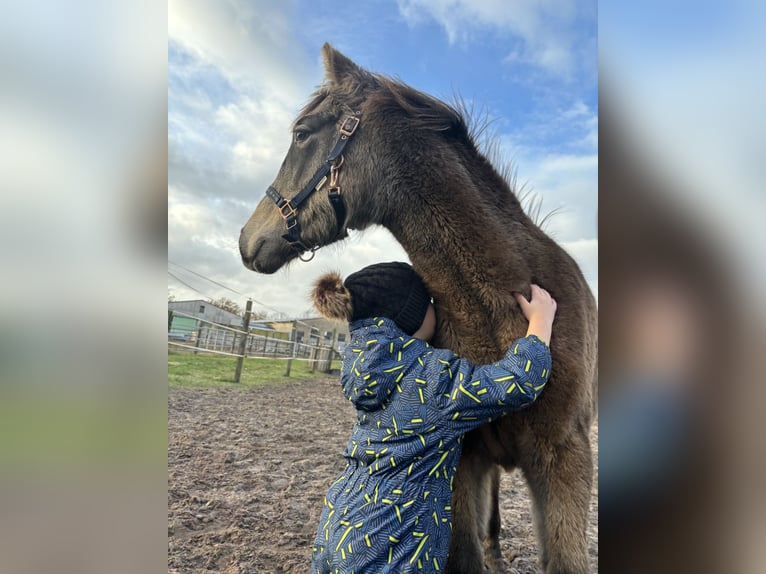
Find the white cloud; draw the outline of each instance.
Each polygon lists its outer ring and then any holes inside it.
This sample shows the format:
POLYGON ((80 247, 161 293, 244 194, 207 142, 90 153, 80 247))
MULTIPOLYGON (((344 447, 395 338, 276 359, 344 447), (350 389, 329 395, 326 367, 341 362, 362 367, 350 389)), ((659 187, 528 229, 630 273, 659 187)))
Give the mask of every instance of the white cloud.
POLYGON ((571 108, 565 110, 561 113, 562 117, 570 119, 586 116, 586 117, 590 115, 591 113, 590 107, 581 100, 577 100, 569 107, 571 108))
POLYGON ((592 110, 589 106, 580 100, 576 100, 568 109, 565 109, 559 113, 559 121, 563 121, 569 124, 574 129, 578 130, 582 134, 579 140, 573 141, 573 146, 577 148, 597 150, 598 144, 598 114, 596 110, 592 110))
POLYGON ((581 155, 567 154, 559 155, 557 154, 544 157, 540 163, 540 168, 547 172, 564 172, 569 173, 582 171, 593 173, 597 170, 598 164, 598 154, 581 155))
POLYGON ((512 3, 505 0, 398 0, 399 11, 408 23, 414 25, 431 18, 444 28, 451 43, 468 41, 489 29, 508 33, 520 40, 521 45, 510 51, 506 59, 534 65, 554 74, 569 77, 577 67, 576 33, 572 30, 580 9, 575 0, 516 0, 512 3))
POLYGON ((562 247, 573 257, 578 264, 595 298, 598 300, 598 239, 581 239, 562 243, 562 247))
POLYGON ((232 174, 246 178, 265 177, 274 177, 290 143, 289 127, 296 113, 294 107, 286 105, 273 96, 256 99, 244 97, 238 102, 218 108, 215 113, 215 124, 237 139, 232 149, 232 174))
POLYGON ((562 243, 562 247, 574 258, 578 261, 584 274, 591 275, 595 277, 597 269, 598 247, 598 240, 594 238, 592 239, 581 239, 562 243))
POLYGON ((223 2, 209 2, 202 0, 170 0, 168 6, 168 34, 170 41, 175 42, 200 62, 213 66, 240 90, 247 92, 273 91, 287 101, 296 101, 306 96, 310 87, 305 84, 305 80, 316 61, 306 57, 295 37, 295 28, 291 24, 290 12, 293 8, 293 2, 283 2, 272 4, 248 2, 244 0, 230 0, 223 2))

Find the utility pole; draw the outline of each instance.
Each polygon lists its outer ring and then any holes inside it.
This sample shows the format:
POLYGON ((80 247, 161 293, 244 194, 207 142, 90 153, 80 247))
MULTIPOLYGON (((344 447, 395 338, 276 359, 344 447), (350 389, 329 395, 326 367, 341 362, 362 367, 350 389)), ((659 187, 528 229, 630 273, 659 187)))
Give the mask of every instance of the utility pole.
POLYGON ((234 382, 239 383, 240 381, 241 375, 249 332, 249 328, 252 306, 252 299, 247 299, 245 315, 243 321, 243 334, 240 342, 239 351, 239 356, 237 359, 237 363, 234 378, 234 382))

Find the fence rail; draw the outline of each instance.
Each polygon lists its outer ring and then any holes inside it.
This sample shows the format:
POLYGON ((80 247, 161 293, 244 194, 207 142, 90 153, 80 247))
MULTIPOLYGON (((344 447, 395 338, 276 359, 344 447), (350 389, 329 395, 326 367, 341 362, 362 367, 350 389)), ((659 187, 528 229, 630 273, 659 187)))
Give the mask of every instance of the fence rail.
POLYGON ((168 350, 172 348, 178 352, 207 353, 244 358, 256 359, 261 358, 312 361, 312 370, 328 372, 333 359, 339 359, 339 350, 329 345, 312 345, 294 341, 277 336, 261 335, 254 333, 246 334, 240 329, 214 323, 175 310, 174 315, 191 318, 197 321, 197 328, 179 328, 168 332, 168 350), (243 335, 247 337, 244 347, 244 353, 240 352, 243 335))

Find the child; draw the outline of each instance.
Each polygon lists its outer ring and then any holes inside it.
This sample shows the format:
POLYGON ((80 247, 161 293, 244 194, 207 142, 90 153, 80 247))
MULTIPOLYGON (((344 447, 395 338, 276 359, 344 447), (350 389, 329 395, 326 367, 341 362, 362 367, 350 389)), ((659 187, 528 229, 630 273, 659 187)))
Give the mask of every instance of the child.
POLYGON ((529 324, 527 336, 514 342, 503 359, 491 365, 475 366, 448 350, 436 349, 428 344, 435 331, 435 311, 423 281, 407 263, 386 263, 369 266, 349 276, 345 282, 334 272, 320 278, 311 294, 316 307, 325 317, 350 321, 350 340, 342 355, 341 382, 345 396, 356 405, 358 418, 344 453, 348 466, 327 492, 313 549, 311 573, 375 573, 439 572, 444 570, 450 541, 452 483, 461 452, 463 434, 508 412, 530 406, 548 381, 552 359, 548 348, 556 304, 547 292, 533 284, 531 302, 519 294, 515 295, 529 324))

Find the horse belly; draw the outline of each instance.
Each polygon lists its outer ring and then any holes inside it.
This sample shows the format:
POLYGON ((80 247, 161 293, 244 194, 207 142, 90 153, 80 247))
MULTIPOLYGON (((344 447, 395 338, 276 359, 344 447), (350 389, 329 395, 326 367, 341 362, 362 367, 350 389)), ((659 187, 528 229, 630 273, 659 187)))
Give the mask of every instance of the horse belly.
POLYGON ((518 466, 521 460, 552 445, 562 443, 579 428, 589 428, 593 418, 590 382, 587 378, 586 370, 582 370, 575 379, 563 378, 561 374, 553 374, 542 394, 532 406, 524 410, 507 413, 495 421, 481 427, 476 431, 493 461, 508 470, 518 466))

